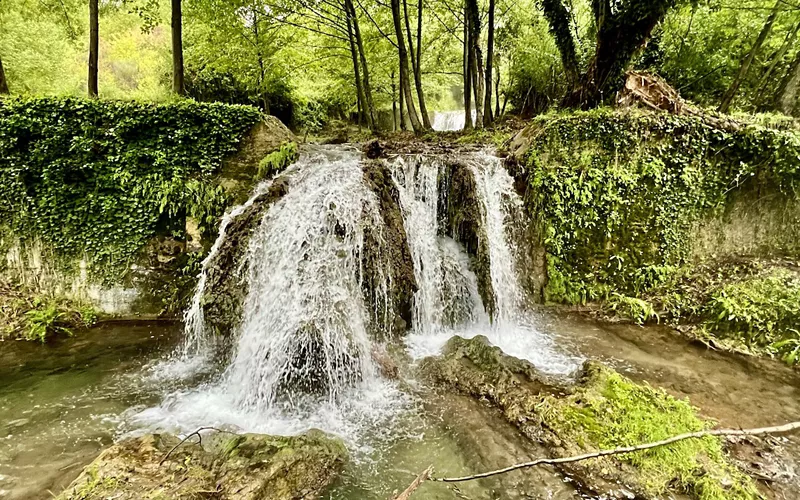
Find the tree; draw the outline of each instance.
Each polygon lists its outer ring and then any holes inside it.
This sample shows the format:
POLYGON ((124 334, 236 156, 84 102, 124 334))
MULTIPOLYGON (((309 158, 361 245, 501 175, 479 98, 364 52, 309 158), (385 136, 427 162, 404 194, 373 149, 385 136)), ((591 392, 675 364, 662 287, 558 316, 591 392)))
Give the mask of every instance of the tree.
POLYGON ((483 121, 484 127, 488 127, 492 125, 493 120, 492 113, 492 84, 493 86, 492 76, 494 52, 494 28, 495 0, 489 0, 487 47, 487 52, 485 78, 485 99, 483 109, 484 110, 483 121))
POLYGON ((0 94, 10 94, 9 89, 6 78, 2 62, 2 59, 0 59, 0 94))
POLYGON ((793 62, 789 71, 783 80, 776 96, 776 106, 782 112, 787 115, 793 115, 797 109, 797 103, 800 92, 800 53, 799 51, 793 62))
POLYGON ((599 105, 621 88, 627 68, 636 53, 644 47, 656 25, 663 19, 667 12, 683 0, 630 0, 623 2, 613 2, 609 0, 591 0, 595 26, 595 51, 585 70, 580 71, 575 42, 571 28, 572 15, 561 0, 542 0, 542 7, 559 50, 567 78, 571 88, 562 102, 563 106, 588 109, 599 105))
POLYGON ((353 32, 355 43, 358 50, 359 58, 363 75, 363 87, 365 112, 368 128, 373 131, 377 131, 377 124, 375 108, 373 99, 367 60, 357 14, 354 6, 351 0, 345 0, 345 7, 352 20, 353 32))
POLYGON ((172 40, 173 79, 173 91, 177 94, 182 96, 185 94, 183 50, 182 41, 182 23, 181 0, 171 0, 171 18, 172 40))
POLYGON ((421 132, 423 127, 418 115, 413 101, 408 74, 408 56, 404 39, 401 21, 400 0, 391 0, 392 17, 395 30, 399 59, 400 90, 405 98, 405 104, 407 112, 413 128, 415 132, 421 132))
POLYGON ((483 77, 481 69, 482 63, 480 55, 480 15, 477 0, 466 0, 465 4, 466 8, 465 14, 468 28, 467 33, 468 44, 469 72, 468 72, 473 93, 476 113, 475 127, 480 128, 483 124, 483 77))
POLYGON ((732 102, 735 97, 742 82, 746 76, 755 58, 762 46, 769 36, 775 23, 780 8, 784 0, 778 0, 771 11, 759 35, 754 44, 743 61, 734 79, 724 95, 718 110, 724 113, 728 111, 732 102))
POLYGON ((89 97, 98 97, 98 63, 99 41, 99 27, 98 0, 89 0, 89 13, 90 35, 89 50, 88 73, 88 93, 89 97))
POLYGON ((407 0, 403 0, 403 7, 408 43, 408 49, 410 54, 412 71, 414 77, 415 85, 423 127, 426 130, 431 130, 431 125, 426 106, 421 77, 421 47, 422 15, 423 11, 422 0, 418 1, 417 26, 417 35, 416 54, 413 41, 412 32, 410 25, 407 4, 407 0))
POLYGON ((464 130, 469 130, 473 129, 471 102, 472 96, 472 61, 471 54, 472 50, 471 35, 471 31, 469 27, 469 3, 465 1, 464 15, 463 48, 463 60, 464 98, 465 120, 464 130))

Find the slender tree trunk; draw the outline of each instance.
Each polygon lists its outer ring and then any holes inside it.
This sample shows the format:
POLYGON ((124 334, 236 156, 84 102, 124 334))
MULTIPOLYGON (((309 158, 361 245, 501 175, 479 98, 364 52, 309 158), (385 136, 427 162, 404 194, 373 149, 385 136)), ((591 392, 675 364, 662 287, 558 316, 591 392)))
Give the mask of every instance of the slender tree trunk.
POLYGON ((408 76, 408 56, 404 39, 401 21, 400 0, 391 0, 391 4, 399 56, 399 70, 401 82, 401 91, 404 95, 408 114, 415 132, 420 132, 424 129, 418 115, 413 101, 410 83, 408 76))
POLYGON ((88 74, 88 93, 89 97, 98 97, 98 63, 99 41, 99 25, 98 0, 89 0, 89 12, 90 32, 89 51, 88 74))
POLYGON ((465 1, 464 20, 464 31, 463 36, 464 44, 463 65, 464 87, 464 97, 465 121, 464 130, 469 130, 473 129, 471 104, 472 84, 472 61, 471 54, 472 50, 471 35, 471 31, 469 27, 469 7, 465 1))
POLYGON ((485 77, 485 99, 483 108, 484 112, 483 123, 485 128, 491 126, 493 121, 492 112, 492 90, 493 82, 492 77, 494 50, 494 26, 495 0, 489 0, 488 26, 487 43, 487 51, 485 77))
POLYGON ((351 16, 356 45, 358 49, 362 72, 362 80, 364 96, 365 113, 368 127, 374 132, 378 130, 378 125, 374 106, 366 56, 357 16, 352 0, 345 0, 346 8, 349 8, 351 16))
POLYGON ((768 86, 770 79, 778 65, 786 55, 788 51, 793 45, 797 37, 798 32, 800 32, 800 23, 798 23, 793 30, 788 33, 784 42, 771 59, 770 63, 759 82, 757 87, 758 93, 757 101, 762 103, 762 98, 768 86))
POLYGON ((500 110, 500 68, 499 61, 495 61, 499 63, 495 69, 495 116, 494 114, 495 121, 501 117, 500 110))
POLYGON ((480 18, 478 8, 477 0, 466 0, 467 8, 469 19, 470 43, 470 48, 472 87, 474 95, 476 114, 475 126, 479 128, 483 126, 483 84, 482 63, 480 49, 480 18))
POLYGON ((430 120, 427 111, 424 95, 421 77, 421 53, 419 50, 421 23, 422 5, 420 0, 418 8, 418 37, 416 51, 415 50, 408 12, 407 4, 407 0, 403 0, 403 7, 408 43, 408 48, 411 60, 411 68, 413 73, 418 102, 423 125, 426 130, 431 130, 430 120))
POLYGON ((182 96, 185 95, 183 49, 182 42, 182 19, 181 0, 171 0, 172 11, 171 14, 172 40, 173 72, 173 91, 178 95, 182 96))
POLYGON ((397 105, 397 88, 395 80, 395 76, 394 72, 391 73, 392 89, 392 107, 393 129, 394 131, 398 130, 397 105))
POLYGON ((404 131, 407 130, 407 116, 405 108, 405 101, 403 87, 404 89, 404 81, 402 72, 398 71, 398 78, 399 108, 400 130, 404 131))
POLYGON ((353 66, 357 99, 358 117, 358 122, 359 126, 363 123, 365 118, 364 107, 364 94, 360 74, 357 49, 355 43, 349 8, 346 16, 346 22, 348 34, 348 38, 353 66))
POLYGON ((798 53, 792 64, 789 72, 783 80, 777 95, 776 102, 776 107, 786 115, 793 116, 797 108, 798 97, 800 97, 800 53, 798 53))
POLYGON ((10 94, 9 89, 2 62, 0 58, 0 94, 10 94))
POLYGON ((746 76, 755 57, 770 34, 774 25, 778 13, 783 0, 778 0, 772 10, 755 43, 743 61, 736 76, 724 95, 718 110, 724 113, 728 111, 735 97, 742 82, 746 76))

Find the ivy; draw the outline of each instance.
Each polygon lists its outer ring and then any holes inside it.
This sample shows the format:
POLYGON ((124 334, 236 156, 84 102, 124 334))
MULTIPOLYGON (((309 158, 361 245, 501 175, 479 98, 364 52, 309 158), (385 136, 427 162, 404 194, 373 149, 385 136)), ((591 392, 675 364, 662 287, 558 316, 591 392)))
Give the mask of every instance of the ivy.
POLYGON ((623 112, 601 109, 592 111, 543 116, 534 121, 531 145, 525 160, 528 187, 526 202, 543 240, 547 254, 549 282, 544 294, 549 301, 577 303, 623 296, 637 296, 667 280, 689 260, 692 248, 692 235, 697 223, 724 210, 729 193, 739 187, 757 184, 795 198, 800 172, 800 138, 796 133, 752 125, 735 132, 711 127, 698 118, 684 117, 663 113, 623 112))
POLYGON ((260 119, 260 112, 253 107, 183 101, 162 105, 123 101, 88 100, 73 98, 0 99, 0 215, 11 233, 26 238, 39 238, 59 255, 70 259, 84 257, 106 277, 123 269, 151 237, 166 230, 187 213, 199 219, 203 230, 213 226, 227 203, 223 191, 208 181, 218 171, 225 156, 235 151, 240 139, 260 119))

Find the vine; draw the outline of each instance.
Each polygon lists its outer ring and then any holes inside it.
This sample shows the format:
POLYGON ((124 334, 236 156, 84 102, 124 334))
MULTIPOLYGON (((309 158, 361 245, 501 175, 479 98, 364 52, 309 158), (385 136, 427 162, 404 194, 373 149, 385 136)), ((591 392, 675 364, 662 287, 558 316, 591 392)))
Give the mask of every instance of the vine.
POLYGON ((114 278, 126 267, 150 238, 159 233, 184 230, 178 223, 187 214, 199 219, 202 230, 209 232, 228 203, 223 190, 207 180, 218 171, 225 156, 233 152, 244 135, 261 118, 257 108, 185 101, 161 105, 122 101, 105 101, 68 98, 0 99, 0 214, 10 234, 26 239, 39 238, 59 255, 68 259, 83 257, 106 279, 114 278))

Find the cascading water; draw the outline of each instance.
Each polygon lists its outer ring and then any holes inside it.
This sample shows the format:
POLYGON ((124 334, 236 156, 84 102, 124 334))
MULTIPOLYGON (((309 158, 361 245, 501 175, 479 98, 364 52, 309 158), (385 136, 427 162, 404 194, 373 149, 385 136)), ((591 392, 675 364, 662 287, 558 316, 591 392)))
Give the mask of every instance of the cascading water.
MULTIPOLYGON (((464 129, 465 123, 465 110, 457 110, 455 111, 435 111, 433 117, 432 128, 437 131, 459 131, 464 129)), ((476 111, 472 110, 472 121, 475 122, 476 118, 476 111)))
POLYGON ((468 270, 468 257, 452 239, 438 234, 439 173, 442 167, 442 161, 436 157, 414 156, 394 158, 391 165, 394 182, 398 188, 406 233, 414 264, 414 272, 418 287, 414 300, 414 313, 413 324, 418 332, 425 334, 437 333, 442 328, 472 322, 478 319, 480 304, 475 276, 468 270))

